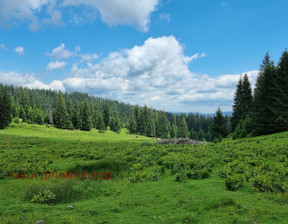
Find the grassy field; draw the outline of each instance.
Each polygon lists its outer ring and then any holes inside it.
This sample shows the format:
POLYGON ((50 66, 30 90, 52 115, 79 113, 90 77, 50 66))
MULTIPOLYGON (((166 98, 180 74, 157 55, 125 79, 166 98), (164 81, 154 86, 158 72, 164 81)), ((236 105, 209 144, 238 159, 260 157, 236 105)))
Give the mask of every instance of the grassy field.
POLYGON ((288 217, 288 196, 287 192, 288 158, 288 133, 283 133, 255 138, 248 138, 240 140, 227 140, 221 143, 195 146, 187 145, 161 145, 155 144, 155 139, 148 138, 141 136, 129 135, 125 129, 119 134, 108 131, 102 134, 95 130, 88 132, 61 130, 51 127, 23 124, 14 124, 7 129, 0 131, 0 223, 34 223, 38 220, 45 220, 47 224, 52 223, 191 223, 247 223, 258 224, 287 223, 288 217), (113 180, 57 180, 53 177, 49 180, 40 180, 41 173, 46 172, 111 172, 113 180), (37 174, 38 180, 9 178, 9 172, 20 173, 37 174), (67 209, 67 205, 73 205, 75 209, 67 209), (9 150, 7 143, 7 136, 9 136, 9 150))

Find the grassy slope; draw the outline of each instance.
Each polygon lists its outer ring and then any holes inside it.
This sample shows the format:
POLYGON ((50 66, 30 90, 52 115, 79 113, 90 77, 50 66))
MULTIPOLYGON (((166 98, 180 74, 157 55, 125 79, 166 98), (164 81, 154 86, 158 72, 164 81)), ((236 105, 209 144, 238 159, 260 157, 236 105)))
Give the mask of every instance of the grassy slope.
MULTIPOLYGON (((219 172, 225 164, 222 159, 222 150, 226 155, 249 152, 255 149, 269 152, 274 149, 285 148, 288 144, 288 133, 282 133, 274 135, 220 143, 206 146, 162 146, 153 144, 154 140, 144 137, 131 136, 125 133, 117 134, 110 132, 101 135, 95 129, 91 132, 69 131, 30 125, 22 124, 21 127, 17 125, 4 130, 0 130, 0 161, 1 169, 9 171, 20 169, 45 171, 54 170, 61 171, 68 170, 79 165, 87 164, 108 158, 129 164, 128 168, 122 172, 122 176, 116 177, 111 181, 94 181, 91 186, 82 190, 89 193, 83 198, 76 198, 66 203, 59 203, 52 205, 35 204, 25 200, 25 195, 32 190, 31 186, 39 183, 39 180, 11 180, 7 177, 0 179, 0 223, 33 223, 40 219, 45 219, 49 223, 270 223, 287 223, 288 215, 288 198, 286 194, 266 193, 255 192, 247 182, 242 189, 234 192, 225 189, 225 180, 219 177, 219 172), (129 183, 129 179, 131 165, 138 162, 145 164, 145 169, 149 175, 151 169, 151 165, 159 160, 159 155, 170 155, 181 158, 196 152, 206 159, 212 159, 214 167, 210 178, 198 180, 191 179, 181 182, 177 182, 169 169, 162 175, 160 181, 152 181, 146 180, 140 183, 129 183), (76 209, 69 211, 65 210, 67 204, 73 204, 76 209), (7 149, 7 135, 9 135, 11 149, 7 149)), ((271 152, 264 160, 272 163, 279 158, 271 152)), ((50 182, 40 181, 48 186, 50 182)), ((83 187, 82 181, 78 186, 83 187)))

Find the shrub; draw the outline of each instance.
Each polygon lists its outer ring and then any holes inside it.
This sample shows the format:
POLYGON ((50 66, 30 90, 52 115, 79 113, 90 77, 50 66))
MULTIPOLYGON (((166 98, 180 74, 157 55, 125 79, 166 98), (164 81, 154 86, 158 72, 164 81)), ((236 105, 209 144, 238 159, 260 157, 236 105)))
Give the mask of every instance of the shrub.
POLYGON ((226 188, 231 191, 235 191, 242 187, 245 180, 245 177, 243 175, 239 174, 234 174, 232 175, 227 177, 227 178, 225 182, 226 188))
POLYGON ((52 204, 54 203, 56 199, 56 195, 49 190, 43 190, 42 192, 42 190, 37 194, 35 194, 31 200, 31 202, 43 204, 52 204))

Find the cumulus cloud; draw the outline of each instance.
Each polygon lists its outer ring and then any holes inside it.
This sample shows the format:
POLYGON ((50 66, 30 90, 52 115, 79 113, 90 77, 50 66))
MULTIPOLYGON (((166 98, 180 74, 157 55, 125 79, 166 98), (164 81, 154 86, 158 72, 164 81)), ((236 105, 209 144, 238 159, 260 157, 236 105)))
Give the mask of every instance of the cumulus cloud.
POLYGON ((65 48, 65 44, 61 43, 60 46, 59 46, 54 49, 53 49, 51 53, 45 53, 52 58, 60 58, 58 59, 65 58, 69 58, 73 56, 74 54, 74 53, 66 49, 65 48))
POLYGON ((45 84, 40 81, 40 80, 36 78, 35 74, 23 73, 22 74, 17 72, 9 72, 7 73, 3 71, 0 71, 0 82, 9 85, 14 85, 21 86, 33 89, 49 89, 59 91, 65 91, 62 81, 60 81, 56 80, 49 84, 45 84))
POLYGON ((151 13, 156 10, 159 0, 108 0, 110 1, 102 0, 44 0, 0 0, 0 24, 3 26, 7 26, 23 22, 28 22, 31 30, 38 30, 41 26, 50 25, 63 25, 63 14, 65 14, 69 21, 72 21, 76 23, 80 23, 86 20, 93 20, 97 17, 95 14, 99 13, 103 22, 111 26, 120 25, 136 25, 140 30, 147 31, 150 20, 151 13), (81 6, 81 10, 77 9, 81 6), (85 13, 80 13, 85 10, 85 13))
POLYGON ((18 54, 19 55, 23 55, 25 50, 24 49, 22 46, 17 46, 16 48, 15 46, 14 52, 18 54))
MULTIPOLYGON (((97 62, 90 60, 93 56, 79 58, 80 62, 74 64, 67 78, 60 81, 54 81, 50 84, 44 84, 32 74, 18 74, 0 73, 0 82, 12 84, 23 85, 32 88, 56 89, 69 92, 72 91, 78 91, 85 92, 105 98, 113 99, 128 103, 152 106, 157 109, 164 109, 167 111, 189 112, 193 111, 208 112, 215 112, 217 106, 221 106, 224 111, 231 111, 234 93, 240 76, 246 74, 227 74, 217 77, 213 77, 207 74, 195 74, 189 68, 189 63, 194 60, 199 60, 207 54, 203 53, 196 53, 191 56, 187 56, 184 51, 184 46, 173 36, 166 36, 157 38, 149 38, 141 45, 115 52, 111 52, 107 57, 97 62), (87 63, 85 64, 79 63, 84 59, 87 63)), ((248 74, 253 88, 258 74, 258 70, 245 72, 248 74)))
POLYGON ((66 66, 66 62, 62 61, 60 61, 56 60, 58 61, 54 61, 50 62, 47 66, 47 69, 52 70, 64 68, 66 66))
MULTIPOLYGON (((174 36, 165 36, 158 38, 150 38, 144 42, 142 46, 135 46, 130 49, 125 49, 119 52, 112 52, 106 58, 95 64, 88 63, 86 67, 79 68, 75 64, 70 72, 71 78, 63 80, 63 85, 67 91, 71 91, 76 90, 91 93, 106 98, 110 98, 132 103, 152 106, 158 109, 163 109, 173 111, 193 111, 193 105, 204 105, 206 111, 211 104, 209 113, 215 110, 215 102, 225 106, 227 110, 231 110, 231 106, 235 89, 241 74, 229 74, 217 77, 195 74, 189 70, 188 66, 190 62, 205 56, 205 53, 197 53, 191 56, 185 56, 183 47, 174 36)), ((253 85, 259 71, 250 71, 248 75, 253 85)))

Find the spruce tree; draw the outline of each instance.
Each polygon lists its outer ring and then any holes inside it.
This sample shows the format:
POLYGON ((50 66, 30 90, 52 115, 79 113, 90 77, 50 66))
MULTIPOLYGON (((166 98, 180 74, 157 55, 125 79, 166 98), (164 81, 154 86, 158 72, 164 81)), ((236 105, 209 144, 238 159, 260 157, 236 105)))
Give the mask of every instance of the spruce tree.
POLYGON ((99 133, 104 133, 106 129, 104 121, 102 116, 101 114, 98 118, 98 124, 97 125, 99 133))
POLYGON ((137 104, 133 111, 133 117, 136 123, 136 133, 139 134, 140 134, 141 128, 141 111, 139 106, 137 104))
POLYGON ((76 129, 80 129, 80 110, 78 105, 75 105, 72 112, 72 123, 74 128, 76 129))
POLYGON ((97 124, 98 118, 99 114, 98 116, 99 111, 97 110, 99 110, 98 103, 99 102, 95 101, 92 108, 92 126, 93 128, 97 128, 97 124))
POLYGON ((89 103, 87 99, 83 102, 82 106, 81 121, 81 130, 90 131, 92 126, 91 117, 91 111, 89 103))
POLYGON ((178 137, 180 137, 184 138, 188 137, 188 126, 186 122, 186 118, 185 114, 181 114, 180 118, 180 122, 178 126, 178 137))
POLYGON ((110 123, 110 108, 108 104, 109 103, 105 103, 103 111, 103 119, 106 131, 110 123))
POLYGON ((60 91, 57 97, 57 102, 55 116, 55 123, 57 128, 65 129, 68 128, 69 120, 68 114, 67 111, 65 102, 63 96, 61 92, 60 91))
POLYGON ((156 133, 156 129, 155 124, 153 120, 153 119, 150 118, 150 119, 147 126, 146 131, 146 135, 149 137, 155 137, 156 133))
POLYGON ((132 119, 131 117, 128 123, 128 127, 127 127, 131 135, 132 134, 136 134, 137 132, 137 125, 135 120, 132 116, 132 119))
POLYGON ((176 138, 178 133, 177 125, 176 116, 174 113, 172 116, 172 121, 170 127, 170 134, 171 138, 176 138))
POLYGON ((242 103, 243 89, 242 77, 240 77, 240 79, 237 85, 236 91, 234 97, 233 112, 231 120, 231 125, 232 133, 236 128, 236 127, 241 119, 242 117, 243 112, 243 108, 241 104, 242 103))
POLYGON ((190 139, 194 140, 198 140, 198 136, 196 131, 195 131, 193 127, 190 132, 190 139))
POLYGON ((275 121, 273 124, 273 130, 276 132, 287 131, 288 129, 288 52, 285 50, 282 55, 277 67, 273 82, 275 88, 273 93, 273 97, 274 101, 272 105, 272 111, 274 115, 275 119, 275 121))
POLYGON ((213 119, 213 123, 211 129, 212 134, 215 138, 219 138, 226 137, 227 135, 227 131, 225 125, 225 119, 223 115, 220 107, 219 106, 213 119))
POLYGON ((237 126, 240 121, 245 119, 252 111, 252 91, 250 82, 247 74, 245 74, 243 78, 243 80, 241 76, 238 83, 236 91, 234 96, 233 113, 231 120, 231 125, 232 133, 236 128, 237 126))
POLYGON ((273 84, 275 73, 275 67, 273 63, 270 59, 269 53, 267 53, 260 68, 260 71, 257 78, 256 85, 254 92, 253 101, 253 108, 251 117, 253 126, 253 135, 271 134, 275 132, 275 128, 274 124, 275 120, 275 112, 274 114, 272 106, 274 103, 274 96, 275 87, 273 84))
POLYGON ((170 138, 169 127, 169 121, 168 121, 166 113, 164 111, 160 111, 158 115, 156 130, 156 133, 157 137, 164 138, 170 138))
POLYGON ((250 82, 247 74, 245 74, 243 78, 243 91, 242 100, 243 114, 242 119, 243 119, 247 118, 245 117, 251 114, 253 105, 252 101, 253 101, 252 91, 251 84, 250 82))
POLYGON ((205 139, 205 134, 202 128, 201 128, 199 132, 198 133, 198 139, 201 141, 205 141, 206 137, 205 139))
POLYGON ((0 129, 3 129, 7 127, 11 123, 12 119, 12 99, 11 95, 7 86, 5 86, 1 89, 0 94, 0 129))
POLYGON ((22 89, 21 91, 20 100, 20 104, 23 108, 25 111, 25 116, 26 114, 25 121, 26 121, 28 113, 28 110, 30 106, 30 99, 28 94, 27 89, 22 89))

